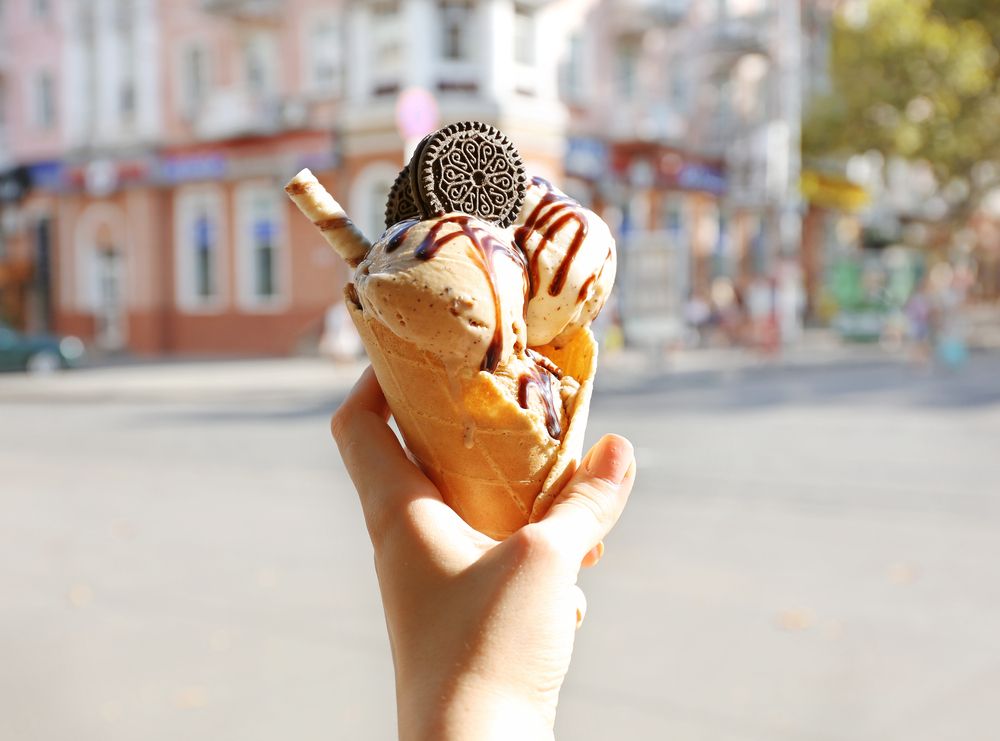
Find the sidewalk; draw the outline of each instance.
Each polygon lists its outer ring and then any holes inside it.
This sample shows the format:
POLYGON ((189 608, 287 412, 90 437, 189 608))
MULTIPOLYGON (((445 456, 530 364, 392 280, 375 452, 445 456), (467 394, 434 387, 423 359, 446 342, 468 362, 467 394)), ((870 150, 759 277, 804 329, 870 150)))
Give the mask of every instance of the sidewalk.
MULTIPOLYGON (((362 372, 365 362, 337 363, 318 357, 206 360, 186 359, 166 359, 155 362, 130 362, 114 365, 82 368, 46 376, 0 373, 0 401, 26 402, 60 400, 80 402, 129 401, 238 402, 242 399, 275 401, 344 393, 362 372)), ((903 358, 876 345, 845 345, 829 332, 808 331, 799 343, 771 356, 741 348, 706 348, 674 351, 662 356, 631 349, 603 354, 598 380, 599 387, 626 386, 664 375, 712 372, 736 372, 759 368, 827 366, 865 362, 904 362, 903 358)))
POLYGON ((231 402, 252 397, 256 400, 281 399, 339 393, 349 388, 364 369, 363 362, 339 364, 320 358, 292 358, 217 360, 166 360, 162 362, 136 363, 98 367, 87 367, 45 376, 30 376, 22 374, 0 374, 0 401, 60 400, 92 402, 125 400, 134 401, 196 401, 231 402))
POLYGON ((809 329, 798 342, 772 354, 766 354, 757 349, 737 347, 712 347, 672 350, 662 354, 640 349, 627 349, 603 355, 601 361, 604 372, 622 372, 637 376, 715 372, 734 372, 763 368, 826 367, 864 363, 906 363, 904 352, 889 350, 877 344, 843 343, 832 330, 809 329))

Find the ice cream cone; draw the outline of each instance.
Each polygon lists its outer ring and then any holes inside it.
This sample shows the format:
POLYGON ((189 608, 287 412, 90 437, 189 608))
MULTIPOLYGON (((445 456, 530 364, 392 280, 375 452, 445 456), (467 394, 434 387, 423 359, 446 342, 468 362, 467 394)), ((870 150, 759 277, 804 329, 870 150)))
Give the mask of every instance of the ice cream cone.
POLYGON ((579 381, 580 388, 567 411, 567 427, 560 441, 550 437, 542 420, 523 409, 492 374, 482 371, 452 378, 439 358, 396 335, 377 319, 366 314, 352 297, 350 285, 345 299, 404 440, 423 471, 440 490, 446 502, 473 528, 500 540, 524 525, 541 517, 568 478, 572 475, 580 458, 596 365, 596 343, 589 329, 581 329, 561 347, 549 346, 534 349, 554 361, 566 374, 579 381))

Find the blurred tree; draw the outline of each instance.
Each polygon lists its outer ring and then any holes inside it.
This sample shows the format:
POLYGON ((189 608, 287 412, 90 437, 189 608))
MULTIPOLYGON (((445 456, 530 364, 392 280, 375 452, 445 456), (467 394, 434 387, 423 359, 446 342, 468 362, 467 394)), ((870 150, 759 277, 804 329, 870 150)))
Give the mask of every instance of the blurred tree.
POLYGON ((803 129, 803 149, 805 157, 818 158, 877 150, 887 158, 895 156, 928 163, 949 206, 947 221, 963 222, 988 190, 1000 182, 1000 0, 868 0, 868 3, 846 2, 834 21, 830 65, 832 93, 812 101, 803 129))

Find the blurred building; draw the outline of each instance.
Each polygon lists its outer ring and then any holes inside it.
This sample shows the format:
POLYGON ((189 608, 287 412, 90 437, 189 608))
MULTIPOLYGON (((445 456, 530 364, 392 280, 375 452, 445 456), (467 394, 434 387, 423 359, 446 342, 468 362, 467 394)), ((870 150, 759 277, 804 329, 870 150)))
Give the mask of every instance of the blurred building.
POLYGON ((53 330, 80 335, 107 350, 128 349, 137 352, 286 352, 318 330, 323 312, 335 294, 340 268, 300 220, 293 219, 279 186, 292 170, 307 165, 324 172, 334 165, 330 123, 309 103, 299 35, 307 32, 305 16, 287 24, 278 4, 247 4, 247 13, 221 14, 222 2, 132 0, 20 0, 4 3, 0 21, 4 123, 0 151, 19 187, 5 189, 3 206, 5 314, 30 330, 53 330))
POLYGON ((799 3, 791 0, 134 0, 6 0, 0 8, 0 313, 23 327, 75 333, 106 349, 139 352, 287 352, 316 340, 325 309, 338 298, 346 272, 282 194, 281 184, 302 166, 312 167, 371 237, 380 231, 385 195, 421 130, 468 118, 494 122, 515 138, 532 171, 554 178, 606 217, 622 241, 622 309, 642 334, 668 337, 676 328, 684 300, 726 275, 736 284, 776 278, 783 262, 798 265, 802 208, 799 195, 798 126, 804 81, 799 3))

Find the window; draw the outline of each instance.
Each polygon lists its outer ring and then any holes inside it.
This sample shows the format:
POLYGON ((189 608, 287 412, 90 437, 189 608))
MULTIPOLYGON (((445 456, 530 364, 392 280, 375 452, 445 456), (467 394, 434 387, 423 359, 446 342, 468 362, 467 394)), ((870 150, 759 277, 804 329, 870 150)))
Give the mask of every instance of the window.
POLYGON ((117 0, 115 7, 115 24, 119 40, 123 63, 121 73, 117 83, 118 89, 118 110, 120 119, 127 125, 133 123, 135 117, 137 105, 137 85, 135 77, 137 72, 136 46, 133 19, 133 0, 117 0))
POLYGON ((673 194, 666 197, 664 216, 664 226, 672 242, 676 245, 681 244, 684 236, 685 223, 684 220, 683 198, 679 195, 673 194))
POLYGON ((224 238, 223 227, 223 199, 221 193, 216 187, 195 186, 188 189, 179 191, 175 203, 175 248, 178 274, 177 289, 177 298, 179 306, 191 310, 202 310, 216 308, 221 299, 223 276, 220 264, 220 253, 224 238))
POLYGON ((680 59, 676 59, 671 70, 670 79, 670 102, 673 109, 678 112, 682 113, 687 112, 690 104, 690 96, 691 88, 688 70, 680 59))
POLYGON ((56 108, 54 80, 50 72, 44 71, 37 74, 35 81, 35 122, 38 128, 45 129, 50 129, 55 125, 56 117, 56 108))
POLYGON ((530 66, 535 64, 536 58, 536 30, 535 19, 530 9, 518 5, 515 9, 514 26, 514 56, 517 63, 530 66))
POLYGON ((121 82, 119 93, 119 111, 122 119, 127 122, 132 122, 136 108, 136 89, 134 81, 127 79, 121 82))
POLYGON ((718 226, 715 250, 717 254, 724 254, 728 251, 729 243, 729 221, 728 216, 724 212, 720 211, 718 217, 718 226))
POLYGON ((567 54, 564 69, 563 85, 565 96, 571 100, 579 101, 586 97, 585 74, 585 67, 586 59, 584 39, 580 33, 574 33, 568 40, 567 54))
POLYGON ((194 113, 203 105, 208 93, 208 58, 205 49, 200 46, 196 45, 187 48, 183 51, 181 76, 182 90, 182 100, 185 113, 189 115, 194 113))
POLYGON ((616 59, 616 69, 619 94, 627 98, 635 95, 637 88, 637 75, 638 57, 636 47, 631 44, 622 44, 617 48, 616 59))
POLYGON ((464 61, 470 60, 472 51, 471 46, 472 35, 470 31, 472 8, 466 0, 446 0, 440 4, 441 18, 441 57, 447 60, 464 61))
POLYGON ((372 21, 373 25, 372 42, 372 65, 374 72, 373 82, 375 95, 388 95, 397 93, 402 72, 402 44, 399 5, 395 2, 380 2, 372 5, 372 21))
POLYGON ((311 77, 311 86, 318 91, 338 91, 341 84, 341 40, 338 27, 333 19, 324 19, 316 22, 309 31, 309 45, 310 55, 309 66, 311 77))
POLYGON ((246 185, 241 189, 238 198, 240 232, 239 249, 240 303, 245 306, 256 307, 272 303, 281 298, 281 281, 279 261, 282 236, 281 214, 284 204, 272 188, 266 185, 246 185))
POLYGON ((212 298, 216 293, 216 237, 213 223, 207 211, 202 207, 197 212, 191 226, 190 236, 194 249, 194 278, 195 294, 197 298, 202 300, 212 298))
POLYGON ((249 39, 244 49, 245 76, 248 90, 252 96, 261 97, 273 94, 276 90, 278 85, 277 72, 277 50, 272 36, 263 34, 257 34, 249 39))

